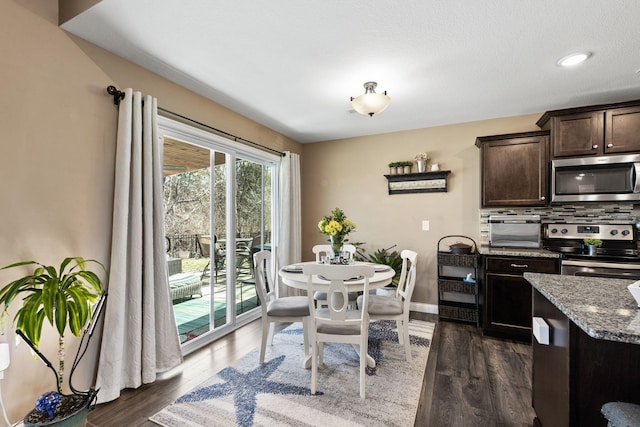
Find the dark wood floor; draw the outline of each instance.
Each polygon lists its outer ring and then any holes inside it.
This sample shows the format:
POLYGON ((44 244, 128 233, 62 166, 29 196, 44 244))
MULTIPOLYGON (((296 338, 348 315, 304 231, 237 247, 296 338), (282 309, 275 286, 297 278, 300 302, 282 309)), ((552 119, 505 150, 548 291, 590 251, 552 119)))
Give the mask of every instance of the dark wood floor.
MULTIPOLYGON (((534 416, 531 406, 531 345, 482 336, 481 330, 472 326, 448 322, 438 322, 436 327, 425 375, 422 393, 416 419, 415 426, 531 426, 534 416)), ((96 406, 89 414, 88 427, 155 426, 148 418, 207 378, 238 360, 259 344, 261 334, 260 323, 256 321, 186 357, 179 373, 172 377, 134 390, 125 390, 117 401, 96 406)), ((416 315, 422 319, 436 321, 436 315, 416 315)))

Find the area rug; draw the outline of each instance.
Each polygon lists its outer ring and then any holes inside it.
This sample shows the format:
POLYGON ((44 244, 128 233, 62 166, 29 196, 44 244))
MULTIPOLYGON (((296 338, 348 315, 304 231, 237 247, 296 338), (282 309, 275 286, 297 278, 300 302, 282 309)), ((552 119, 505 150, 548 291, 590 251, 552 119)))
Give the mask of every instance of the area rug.
POLYGON ((412 360, 409 364, 405 358, 404 348, 398 344, 395 322, 377 321, 370 325, 369 353, 376 361, 376 368, 367 368, 365 401, 359 398, 359 358, 352 346, 337 344, 325 344, 324 363, 318 370, 318 394, 310 395, 310 370, 302 368, 304 358, 301 323, 294 324, 275 335, 272 348, 268 346, 264 365, 258 365, 259 349, 251 351, 234 366, 224 369, 149 419, 164 427, 204 426, 413 426, 421 390, 434 324, 422 321, 410 321, 410 338, 412 350, 412 360))

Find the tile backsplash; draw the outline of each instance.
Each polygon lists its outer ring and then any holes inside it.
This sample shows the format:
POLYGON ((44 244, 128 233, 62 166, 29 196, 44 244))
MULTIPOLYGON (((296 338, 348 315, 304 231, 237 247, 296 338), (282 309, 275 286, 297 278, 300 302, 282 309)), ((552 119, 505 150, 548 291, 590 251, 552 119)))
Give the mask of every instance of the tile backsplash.
POLYGON ((488 245, 489 228, 488 221, 489 216, 498 214, 519 215, 530 214, 539 215, 542 223, 553 222, 616 223, 632 223, 640 221, 640 205, 616 203, 606 203, 601 204, 591 204, 587 205, 569 204, 530 208, 506 208, 480 209, 480 245, 488 245))

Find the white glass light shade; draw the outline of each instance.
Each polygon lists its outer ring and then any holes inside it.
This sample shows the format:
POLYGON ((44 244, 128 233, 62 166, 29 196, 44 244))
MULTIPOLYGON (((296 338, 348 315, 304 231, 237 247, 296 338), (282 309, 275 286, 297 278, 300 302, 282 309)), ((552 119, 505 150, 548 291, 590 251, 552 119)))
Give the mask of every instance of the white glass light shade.
POLYGON ((377 85, 377 82, 368 82, 364 84, 365 90, 365 94, 359 96, 355 98, 351 98, 352 107, 353 107, 355 111, 363 115, 373 116, 382 112, 387 108, 390 103, 390 98, 386 93, 386 92, 378 94, 374 90, 377 85))

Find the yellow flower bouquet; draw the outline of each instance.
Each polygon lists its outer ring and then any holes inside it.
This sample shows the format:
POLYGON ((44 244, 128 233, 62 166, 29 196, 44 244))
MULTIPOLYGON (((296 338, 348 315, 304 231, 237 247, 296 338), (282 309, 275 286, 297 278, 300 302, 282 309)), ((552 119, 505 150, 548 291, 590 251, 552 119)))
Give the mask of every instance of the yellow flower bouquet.
POLYGON ((341 248, 344 242, 348 241, 347 236, 356 229, 356 224, 349 219, 340 208, 335 208, 330 215, 323 217, 318 224, 319 229, 321 233, 329 236, 334 254, 338 254, 341 252, 341 248))

